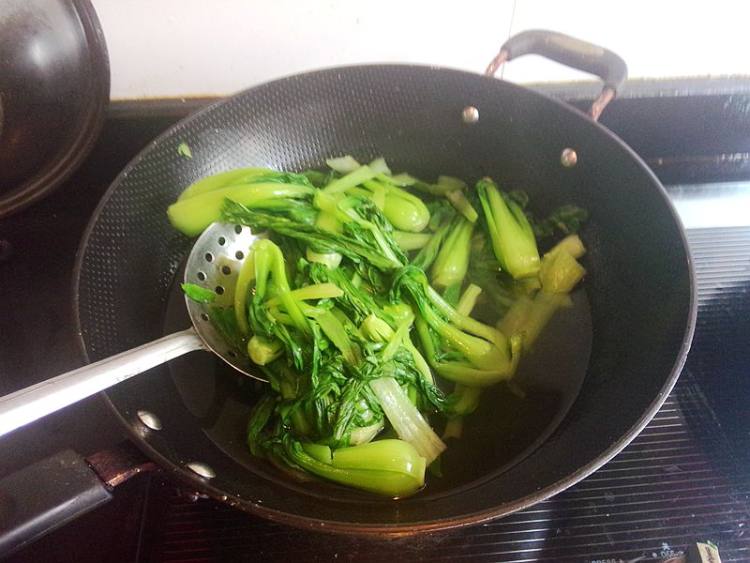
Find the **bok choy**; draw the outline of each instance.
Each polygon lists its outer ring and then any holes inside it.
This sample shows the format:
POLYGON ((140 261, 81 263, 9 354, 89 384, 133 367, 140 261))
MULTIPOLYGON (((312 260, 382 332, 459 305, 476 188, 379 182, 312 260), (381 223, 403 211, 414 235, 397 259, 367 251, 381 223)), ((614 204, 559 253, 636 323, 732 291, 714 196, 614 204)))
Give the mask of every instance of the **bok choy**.
POLYGON ((350 155, 329 158, 327 171, 281 172, 263 168, 229 170, 200 179, 188 186, 166 212, 173 226, 187 236, 198 235, 215 220, 244 225, 263 233, 245 252, 230 299, 217 300, 213 288, 185 283, 184 293, 210 310, 209 318, 231 346, 249 357, 270 383, 251 411, 246 440, 251 452, 296 475, 306 475, 396 499, 415 494, 425 486, 426 467, 437 469, 441 456, 450 451, 444 440, 463 437, 464 419, 478 408, 483 388, 512 380, 519 364, 554 313, 570 305, 570 294, 586 273, 580 261, 586 250, 576 232, 586 213, 575 206, 564 207, 541 222, 535 222, 522 192, 502 192, 490 178, 479 179, 474 194, 463 180, 443 175, 432 184, 405 173, 394 174, 382 157, 363 164, 350 155), (569 235, 540 258, 534 229, 549 237, 556 231, 569 235))

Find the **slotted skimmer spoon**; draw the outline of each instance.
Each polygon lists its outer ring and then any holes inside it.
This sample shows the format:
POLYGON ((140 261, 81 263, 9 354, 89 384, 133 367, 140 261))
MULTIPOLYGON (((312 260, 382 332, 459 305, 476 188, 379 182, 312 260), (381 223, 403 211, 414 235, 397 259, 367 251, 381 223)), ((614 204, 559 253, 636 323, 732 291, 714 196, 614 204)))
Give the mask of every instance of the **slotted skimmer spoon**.
MULTIPOLYGON (((226 341, 210 320, 209 305, 198 303, 186 298, 186 305, 193 327, 184 330, 88 365, 65 373, 0 398, 0 436, 8 433, 170 360, 196 350, 210 350, 242 374, 261 380, 254 372, 246 351, 235 348, 226 341)), ((212 289, 218 294, 214 305, 232 305, 236 278, 249 249, 258 237, 246 226, 214 223, 202 233, 192 248, 185 267, 184 281, 212 289)))

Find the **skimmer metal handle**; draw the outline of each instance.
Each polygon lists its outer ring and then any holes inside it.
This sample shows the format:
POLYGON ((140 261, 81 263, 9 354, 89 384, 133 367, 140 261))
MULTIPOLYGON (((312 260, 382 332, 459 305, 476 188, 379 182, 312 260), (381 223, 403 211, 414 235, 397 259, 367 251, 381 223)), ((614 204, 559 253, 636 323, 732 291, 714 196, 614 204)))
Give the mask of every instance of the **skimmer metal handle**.
POLYGON ((0 436, 26 425, 143 372, 192 351, 205 349, 203 342, 193 328, 163 337, 138 347, 63 374, 0 398, 0 436))

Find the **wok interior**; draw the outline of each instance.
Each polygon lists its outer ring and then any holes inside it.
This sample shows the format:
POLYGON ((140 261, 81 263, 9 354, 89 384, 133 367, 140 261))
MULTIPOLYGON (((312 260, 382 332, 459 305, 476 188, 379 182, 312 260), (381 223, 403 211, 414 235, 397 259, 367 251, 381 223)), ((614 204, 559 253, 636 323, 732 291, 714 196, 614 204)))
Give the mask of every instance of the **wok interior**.
MULTIPOLYGON (((656 181, 628 149, 574 111, 511 84, 456 71, 404 66, 375 66, 328 70, 289 78, 252 89, 184 121, 145 150, 114 183, 89 234, 78 281, 78 303, 83 340, 92 361, 157 337, 180 320, 170 303, 174 279, 192 244, 169 226, 164 211, 186 185, 207 174, 239 166, 263 166, 294 170, 321 165, 327 156, 351 153, 362 159, 383 155, 396 171, 405 170, 428 179, 443 173, 473 181, 488 174, 503 186, 528 190, 534 209, 542 214, 563 203, 575 203, 589 209, 591 218, 582 235, 587 246, 585 293, 579 292, 583 323, 590 317, 591 327, 580 330, 581 339, 591 338, 589 362, 581 388, 561 424, 548 423, 553 433, 502 472, 485 467, 460 483, 451 483, 430 496, 390 502, 340 488, 295 483, 271 467, 248 458, 237 421, 252 401, 254 382, 215 372, 215 359, 208 355, 185 359, 196 373, 191 375, 177 363, 124 383, 107 393, 114 407, 154 458, 174 465, 199 487, 248 509, 302 525, 325 519, 329 526, 351 530, 412 529, 419 524, 450 525, 483 515, 506 513, 538 500, 566 480, 577 479, 595 467, 615 444, 629 438, 674 382, 673 367, 680 356, 691 314, 691 289, 686 250, 679 228, 656 181), (140 409, 152 410, 163 421, 163 430, 144 434, 134 414, 140 409), (218 476, 204 483, 183 467, 192 460, 209 464, 218 476), (578 166, 568 169, 559 165, 560 152, 568 146, 578 151, 578 166), (480 123, 466 126, 460 118, 463 106, 479 107, 480 123), (177 148, 184 141, 191 147, 192 159, 178 157, 177 148)), ((502 397, 488 395, 482 402, 508 415, 502 397)))

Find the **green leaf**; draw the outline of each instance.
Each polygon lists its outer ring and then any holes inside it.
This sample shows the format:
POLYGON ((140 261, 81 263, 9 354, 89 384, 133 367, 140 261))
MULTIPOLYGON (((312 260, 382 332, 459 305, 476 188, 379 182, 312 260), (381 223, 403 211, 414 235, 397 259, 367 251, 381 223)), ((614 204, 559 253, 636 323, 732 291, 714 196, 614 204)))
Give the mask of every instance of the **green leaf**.
POLYGON ((186 296, 197 303, 206 304, 211 303, 216 299, 217 295, 213 290, 191 283, 183 283, 181 287, 186 296))
MULTIPOLYGON (((256 211, 234 201, 225 200, 222 217, 227 222, 246 225, 258 230, 270 230, 282 235, 303 241, 310 245, 318 252, 337 252, 356 262, 364 260, 377 268, 385 270, 400 266, 399 259, 404 255, 391 236, 383 242, 387 244, 389 240, 398 253, 395 258, 384 255, 372 237, 366 236, 362 229, 354 222, 348 224, 345 234, 330 233, 319 228, 293 219, 256 211)), ((384 233, 380 232, 381 238, 385 237, 384 233)))
POLYGON ((179 155, 185 158, 192 159, 193 157, 192 152, 190 148, 187 143, 183 142, 178 145, 177 152, 179 155))
POLYGON ((552 236, 557 232, 567 235, 577 233, 588 218, 588 211, 575 205, 569 204, 560 207, 553 211, 547 218, 533 222, 534 233, 540 238, 548 238, 552 236))
POLYGON ((211 322, 229 345, 233 347, 238 351, 244 349, 244 344, 237 323, 233 307, 222 307, 212 306, 209 311, 209 318, 211 322))
MULTIPOLYGON (((212 223, 220 219, 225 201, 229 199, 249 208, 269 210, 275 213, 286 212, 292 205, 296 206, 301 204, 291 204, 291 200, 309 199, 316 189, 311 186, 274 182, 263 182, 228 186, 180 200, 168 207, 167 214, 170 221, 173 226, 188 236, 196 236, 200 234, 212 223)), ((308 209, 313 209, 309 203, 301 205, 308 209)))
POLYGON ((509 198, 516 202, 521 208, 525 210, 528 205, 529 201, 529 196, 525 191, 521 190, 512 190, 507 194, 509 198))

